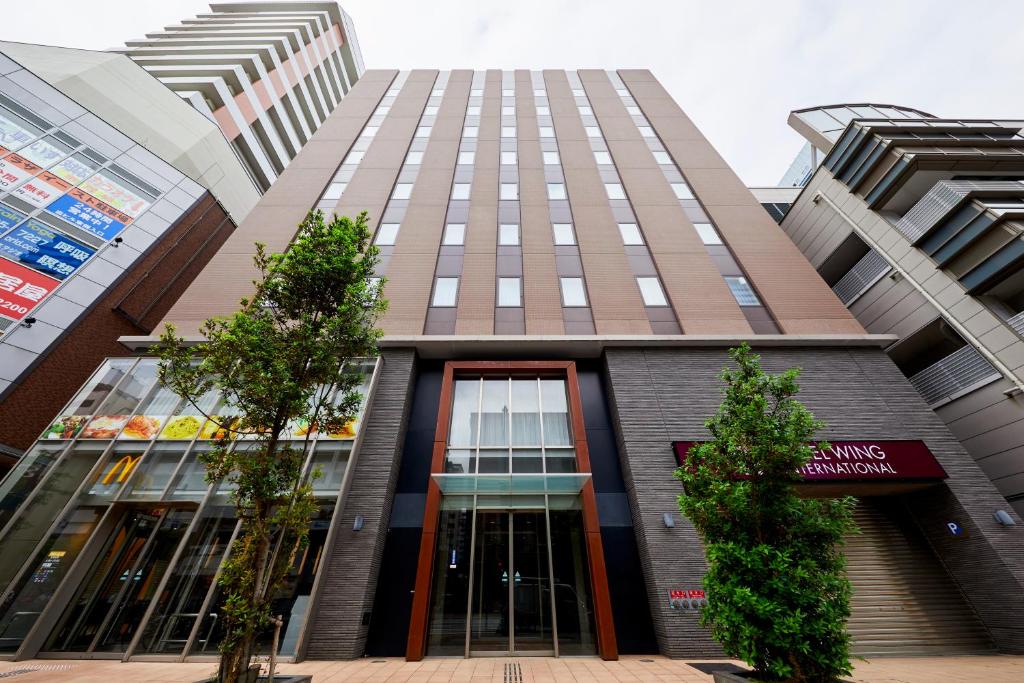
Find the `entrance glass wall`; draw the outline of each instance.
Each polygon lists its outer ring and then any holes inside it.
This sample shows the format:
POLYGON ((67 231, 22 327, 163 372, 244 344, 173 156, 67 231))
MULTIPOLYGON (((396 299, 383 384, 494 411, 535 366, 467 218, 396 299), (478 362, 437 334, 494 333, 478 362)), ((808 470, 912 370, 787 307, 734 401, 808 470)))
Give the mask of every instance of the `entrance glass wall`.
POLYGON ((577 491, 588 475, 577 472, 564 378, 490 376, 455 379, 444 473, 434 476, 443 493, 437 536, 427 640, 427 654, 461 656, 595 654, 596 644, 587 551, 577 491))
MULTIPOLYGON (((215 654, 222 634, 218 620, 219 594, 216 581, 239 525, 228 497, 229 482, 207 482, 200 457, 234 420, 230 408, 215 391, 201 398, 194 407, 157 383, 155 358, 108 359, 35 444, 23 462, 0 485, 6 496, 0 503, 0 587, 7 586, 0 601, 0 653, 103 653, 172 655, 215 654)), ((291 425, 292 448, 306 449, 305 473, 322 472, 312 485, 319 504, 319 515, 312 522, 308 544, 299 554, 273 606, 285 618, 278 654, 294 655, 301 638, 314 585, 361 419, 335 434, 319 433, 308 425, 291 425)), ((377 365, 372 360, 351 366, 364 377, 360 390, 365 400, 377 365)), ((251 448, 247 435, 235 433, 230 448, 251 448)), ((260 649, 264 654, 271 645, 269 634, 260 649)))

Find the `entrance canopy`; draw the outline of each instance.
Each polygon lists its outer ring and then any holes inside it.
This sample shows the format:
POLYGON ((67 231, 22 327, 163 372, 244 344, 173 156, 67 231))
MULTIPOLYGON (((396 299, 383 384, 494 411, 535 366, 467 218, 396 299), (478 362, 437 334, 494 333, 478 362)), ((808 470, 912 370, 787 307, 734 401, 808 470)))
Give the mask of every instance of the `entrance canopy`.
POLYGON ((541 494, 564 495, 577 495, 591 477, 591 473, 547 473, 525 474, 520 473, 468 474, 439 474, 431 474, 443 495, 488 494, 511 494, 534 495, 541 494))

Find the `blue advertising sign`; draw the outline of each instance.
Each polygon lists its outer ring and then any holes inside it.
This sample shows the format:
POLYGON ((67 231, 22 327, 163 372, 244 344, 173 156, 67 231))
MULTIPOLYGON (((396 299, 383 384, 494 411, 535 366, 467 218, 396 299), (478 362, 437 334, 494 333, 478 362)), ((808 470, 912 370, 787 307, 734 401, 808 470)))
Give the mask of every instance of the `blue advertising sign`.
POLYGON ((26 215, 20 213, 12 209, 5 205, 0 204, 0 232, 7 230, 26 218, 26 215))
POLYGON ((74 272, 95 253, 95 249, 81 244, 65 236, 50 229, 44 223, 31 219, 0 239, 0 254, 14 260, 28 265, 46 274, 62 280, 74 272))
POLYGON ((118 220, 100 210, 80 201, 70 193, 61 196, 46 207, 47 211, 73 225, 104 239, 111 239, 119 233, 126 227, 126 223, 118 220))

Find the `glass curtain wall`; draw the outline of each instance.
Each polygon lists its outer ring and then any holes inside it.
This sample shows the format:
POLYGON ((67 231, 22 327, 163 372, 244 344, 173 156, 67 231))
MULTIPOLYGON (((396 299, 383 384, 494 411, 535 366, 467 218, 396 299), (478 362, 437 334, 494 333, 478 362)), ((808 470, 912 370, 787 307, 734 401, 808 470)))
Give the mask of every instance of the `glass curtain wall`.
MULTIPOLYGON (((231 408, 213 391, 191 405, 157 383, 155 358, 107 360, 1 484, 0 583, 8 587, 0 601, 0 653, 16 653, 39 619, 48 633, 31 638, 49 652, 106 652, 176 655, 214 654, 221 634, 217 620, 218 598, 216 580, 238 526, 228 498, 229 482, 208 484, 200 457, 232 423, 231 408)), ((289 425, 292 448, 307 449, 305 474, 318 473, 313 488, 321 509, 312 523, 309 545, 300 553, 274 605, 285 621, 279 654, 294 655, 305 619, 312 590, 376 365, 373 360, 353 364, 347 371, 362 373, 364 403, 358 418, 336 433, 319 433, 313 425, 289 425)), ((251 448, 251 436, 235 434, 230 448, 251 448)))
POLYGON ((443 495, 437 535, 427 646, 429 655, 594 654, 596 647, 587 552, 578 495, 554 495, 546 492, 545 475, 563 476, 577 472, 564 378, 483 376, 455 378, 444 476, 470 480, 506 476, 526 483, 497 494, 481 482, 465 488, 453 484, 453 490, 475 490, 476 494, 447 492, 443 495))

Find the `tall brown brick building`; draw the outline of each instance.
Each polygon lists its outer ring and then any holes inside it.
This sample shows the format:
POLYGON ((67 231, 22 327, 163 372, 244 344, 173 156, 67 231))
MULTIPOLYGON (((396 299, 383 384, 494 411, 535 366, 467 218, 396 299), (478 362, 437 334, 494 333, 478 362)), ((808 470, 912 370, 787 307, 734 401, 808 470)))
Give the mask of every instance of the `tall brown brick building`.
MULTIPOLYGON (((296 658, 516 654, 616 656, 624 652, 706 657, 720 652, 698 621, 705 559, 697 534, 677 510, 676 456, 707 436, 703 423, 721 400, 717 377, 731 346, 750 340, 770 371, 802 366, 802 399, 827 425, 823 435, 832 443, 807 473, 807 492, 858 495, 861 533, 846 545, 855 592, 852 628, 856 650, 864 654, 1024 651, 1024 631, 1013 615, 1024 606, 1024 525, 881 348, 893 338, 866 332, 649 71, 502 71, 368 70, 164 317, 192 336, 206 317, 230 313, 251 288, 253 242, 284 250, 310 208, 350 215, 367 210, 383 257, 379 271, 389 303, 380 357, 364 364, 366 403, 354 435, 319 435, 308 460, 327 474, 316 485, 322 511, 277 607, 286 618, 279 654, 296 658)), ((103 364, 37 443, 23 469, 3 483, 0 580, 9 584, 0 613, 0 648, 13 657, 112 653, 124 657, 197 658, 212 655, 218 638, 216 573, 236 526, 221 486, 206 487, 195 454, 209 444, 201 416, 157 384, 147 336, 121 338, 128 350, 103 364), (121 567, 139 580, 124 586, 121 567)), ((213 394, 202 409, 213 415, 230 410, 213 394)))

